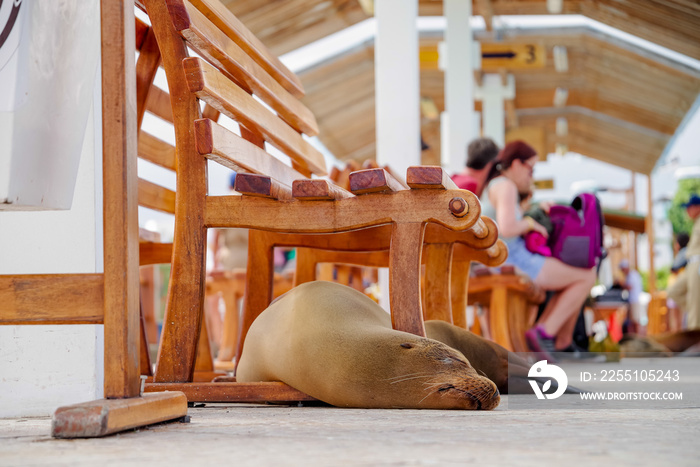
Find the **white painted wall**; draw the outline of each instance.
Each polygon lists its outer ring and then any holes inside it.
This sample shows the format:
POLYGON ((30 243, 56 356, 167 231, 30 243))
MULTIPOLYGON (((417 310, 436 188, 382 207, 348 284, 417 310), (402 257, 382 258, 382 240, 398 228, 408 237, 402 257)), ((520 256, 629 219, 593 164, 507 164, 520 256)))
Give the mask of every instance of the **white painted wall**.
MULTIPOLYGON (((78 164, 70 208, 62 211, 0 211, 0 274, 91 273, 103 271, 102 234, 102 207, 101 94, 99 73, 88 81, 73 84, 77 87, 73 89, 66 87, 65 92, 76 98, 82 92, 77 88, 86 85, 88 90, 87 113, 84 117, 69 113, 64 118, 85 118, 84 133, 79 135, 75 158, 78 164)), ((39 416, 50 415, 60 406, 102 398, 103 391, 103 325, 78 325, 46 326, 28 325, 24 326, 0 326, 0 417, 39 416)), ((99 7, 91 9, 97 17, 90 20, 97 24, 96 36, 89 39, 99 45, 99 7)), ((39 166, 36 170, 56 176, 49 166, 39 166)), ((50 140, 43 142, 50 147, 57 145, 59 141, 50 140)), ((94 67, 98 68, 99 56, 95 56, 94 67)), ((61 2, 62 7, 70 7, 71 2, 61 2)), ((62 122, 58 119, 53 125, 60 127, 62 122)), ((89 0, 93 6, 99 3, 95 0, 89 0)), ((0 135, 4 134, 0 123, 0 135)))

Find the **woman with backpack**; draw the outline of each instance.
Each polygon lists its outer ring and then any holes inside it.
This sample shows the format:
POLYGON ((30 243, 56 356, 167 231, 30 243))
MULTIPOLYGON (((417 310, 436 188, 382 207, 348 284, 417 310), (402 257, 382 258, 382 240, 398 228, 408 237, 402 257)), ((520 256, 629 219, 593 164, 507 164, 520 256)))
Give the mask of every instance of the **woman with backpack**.
POLYGON ((572 345, 572 335, 581 308, 595 282, 596 276, 595 268, 580 268, 568 265, 558 259, 530 252, 526 247, 523 236, 532 230, 546 237, 547 229, 530 217, 523 217, 519 203, 520 195, 529 192, 533 179, 534 167, 538 159, 536 151, 523 141, 515 141, 506 145, 500 153, 488 178, 489 182, 481 197, 482 213, 498 222, 499 235, 508 245, 509 255, 505 263, 514 265, 531 278, 535 284, 545 290, 556 292, 547 304, 545 310, 532 329, 526 331, 526 338, 529 348, 541 358, 554 362, 552 352, 568 350, 572 345))

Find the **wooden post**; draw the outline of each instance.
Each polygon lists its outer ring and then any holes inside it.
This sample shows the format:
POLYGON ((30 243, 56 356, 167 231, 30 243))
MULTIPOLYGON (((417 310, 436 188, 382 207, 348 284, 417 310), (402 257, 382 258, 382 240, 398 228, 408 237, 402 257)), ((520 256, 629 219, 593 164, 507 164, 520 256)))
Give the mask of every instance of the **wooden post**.
POLYGON ((653 227, 653 212, 652 189, 651 173, 647 175, 648 189, 648 211, 646 219, 646 226, 647 238, 649 246, 649 282, 648 280, 649 293, 653 295, 656 291, 656 280, 654 258, 654 241, 655 239, 653 227))
POLYGON ((137 149, 134 11, 134 1, 122 0, 101 0, 102 70, 103 195, 104 199, 104 300, 105 366, 104 398, 125 398, 138 396, 140 387, 139 368, 139 267, 137 177, 137 149))

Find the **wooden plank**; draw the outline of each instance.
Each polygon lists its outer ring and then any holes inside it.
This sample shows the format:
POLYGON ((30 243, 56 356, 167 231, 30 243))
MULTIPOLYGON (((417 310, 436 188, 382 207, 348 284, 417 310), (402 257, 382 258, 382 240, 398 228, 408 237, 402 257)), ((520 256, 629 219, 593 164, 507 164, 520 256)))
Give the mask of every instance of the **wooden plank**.
POLYGON ((152 87, 152 84, 160 63, 160 51, 153 30, 149 28, 143 41, 136 66, 136 89, 137 111, 137 128, 141 128, 141 126, 146 107, 147 97, 152 87))
POLYGON ((148 93, 148 97, 146 103, 146 110, 160 118, 168 122, 173 123, 172 108, 170 104, 170 95, 165 91, 153 85, 148 93))
POLYGON ((357 195, 363 194, 385 192, 398 192, 406 189, 404 185, 393 177, 385 170, 381 168, 370 168, 352 172, 349 176, 351 192, 357 195))
POLYGON ((271 113, 260 103, 243 90, 237 86, 216 69, 201 59, 194 57, 183 60, 183 64, 187 81, 190 91, 206 102, 231 118, 241 123, 250 129, 254 128, 260 131, 269 142, 302 166, 309 169, 317 175, 326 175, 326 165, 322 154, 314 148, 286 123, 271 113))
POLYGON ((459 189, 449 176, 441 167, 433 166, 412 166, 407 169, 407 183, 410 188, 415 189, 421 189, 425 188, 430 189, 459 189))
POLYGON ((141 266, 155 264, 165 264, 171 262, 172 252, 172 243, 142 242, 139 243, 139 265, 141 266))
POLYGON ((305 179, 303 180, 294 180, 292 188, 293 198, 301 200, 334 200, 345 199, 354 197, 354 195, 331 182, 323 179, 305 179))
MULTIPOLYGON (((301 98, 304 94, 303 87, 299 78, 292 72, 272 53, 262 43, 255 35, 251 32, 220 2, 216 0, 191 0, 193 4, 211 21, 223 31, 247 53, 255 58, 256 62, 276 79, 280 84, 297 98, 301 98)), ((177 12, 173 12, 173 16, 177 15, 177 12)))
POLYGON ((241 83, 247 91, 251 91, 273 108, 285 121, 298 131, 313 136, 318 134, 318 127, 314 116, 303 104, 288 92, 271 76, 261 67, 242 49, 189 3, 185 2, 187 16, 178 16, 174 26, 196 51, 237 83, 241 83))
POLYGON ((305 177, 301 174, 269 154, 259 147, 212 121, 207 119, 203 119, 195 121, 195 138, 198 151, 208 158, 237 172, 241 171, 267 175, 285 185, 292 187, 293 181, 305 177))
POLYGON ((615 212, 608 210, 603 211, 604 222, 607 226, 620 229, 633 231, 637 233, 645 233, 646 229, 646 221, 645 217, 623 212, 615 212))
MULTIPOLYGON (((394 193, 390 196, 372 194, 328 203, 324 201, 313 201, 294 203, 279 203, 268 199, 248 197, 244 201, 237 196, 207 196, 205 226, 210 227, 241 227, 279 232, 302 233, 341 232, 395 222, 434 222, 458 231, 471 229, 478 238, 489 236, 489 231, 478 217, 479 209, 472 209, 463 217, 457 217, 450 212, 449 205, 456 193, 450 190, 407 190, 394 193), (310 209, 308 203, 315 203, 314 209, 310 209), (265 212, 265 216, 261 216, 260 212, 265 212)), ((475 203, 476 197, 470 192, 460 190, 460 194, 470 203, 475 203)))
POLYGON ((140 50, 149 28, 148 24, 147 24, 138 18, 135 18, 135 46, 137 50, 140 50))
POLYGON ((423 253, 425 265, 425 301, 424 305, 425 309, 425 319, 430 320, 435 319, 444 321, 454 324, 451 307, 451 296, 450 292, 451 284, 450 280, 452 263, 452 251, 453 249, 451 244, 426 244, 423 253))
POLYGON ((202 316, 205 275, 206 229, 203 224, 205 198, 207 194, 206 175, 207 160, 197 153, 194 139, 193 122, 202 116, 197 99, 189 93, 186 81, 182 73, 182 61, 188 54, 184 41, 174 29, 166 4, 159 0, 144 0, 161 50, 163 65, 167 75, 169 90, 174 97, 171 102, 173 111, 177 152, 177 187, 178 199, 175 215, 175 223, 178 227, 174 234, 170 282, 159 354, 154 377, 155 381, 187 381, 193 376, 198 338, 202 316))
POLYGON ((105 369, 104 394, 106 398, 138 397, 140 387, 139 374, 139 291, 138 246, 137 134, 135 71, 134 3, 130 1, 101 0, 101 54, 103 183, 104 251, 104 311, 105 369))
POLYGON ((52 422, 51 436, 55 438, 87 438, 100 437, 143 426, 171 420, 181 419, 187 415, 187 399, 182 392, 163 392, 155 394, 146 394, 142 396, 125 399, 100 400, 58 408, 54 414, 52 422))
POLYGON ((138 156, 143 159, 160 166, 174 171, 176 167, 175 165, 176 155, 174 146, 167 143, 144 131, 141 131, 138 138, 138 156))
MULTIPOLYGON (((249 242, 247 263, 246 288, 240 325, 240 329, 236 352, 239 362, 248 330, 254 321, 271 303, 273 294, 274 262, 273 246, 268 240, 268 233, 258 230, 249 230, 249 242)), ((250 198, 251 202, 258 198, 250 198)), ((282 204, 275 200, 274 204, 282 204)))
POLYGON ((292 189, 267 176, 255 174, 238 173, 235 182, 234 190, 242 194, 250 196, 258 196, 273 199, 282 199, 287 200, 292 199, 292 189))
POLYGON ((145 393, 153 393, 163 391, 181 391, 187 396, 187 400, 191 402, 282 402, 315 401, 313 397, 301 392, 282 382, 261 382, 257 383, 227 382, 212 382, 208 383, 154 383, 145 385, 145 393))
POLYGON ((138 178, 138 201, 139 205, 152 209, 172 214, 175 214, 175 192, 166 188, 143 179, 138 178))
POLYGON ((104 312, 104 278, 102 274, 50 274, 48 275, 22 275, 0 276, 0 324, 98 324, 103 322, 104 312))
POLYGON ((450 303, 452 314, 453 324, 464 329, 468 329, 466 309, 467 305, 467 289, 469 281, 470 262, 453 261, 450 276, 450 303))
POLYGON ((389 271, 391 316, 392 320, 392 327, 397 330, 412 333, 425 338, 425 329, 423 323, 421 299, 421 259, 425 224, 419 223, 398 223, 393 225, 391 241, 389 271))

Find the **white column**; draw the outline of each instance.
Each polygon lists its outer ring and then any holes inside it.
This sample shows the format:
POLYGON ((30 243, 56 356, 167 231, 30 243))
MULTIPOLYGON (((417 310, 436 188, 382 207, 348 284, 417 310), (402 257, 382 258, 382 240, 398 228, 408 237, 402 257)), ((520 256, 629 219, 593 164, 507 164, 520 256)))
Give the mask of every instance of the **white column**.
POLYGON ((472 50, 472 31, 470 23, 472 12, 472 2, 464 0, 444 0, 444 14, 447 20, 445 35, 447 54, 445 77, 445 107, 448 115, 447 124, 447 147, 443 148, 443 165, 449 173, 456 173, 463 169, 466 159, 466 150, 468 143, 478 135, 475 130, 474 119, 472 50))
POLYGON ((513 75, 507 75, 507 83, 503 85, 503 78, 498 74, 484 74, 482 82, 482 86, 477 89, 475 95, 477 99, 482 101, 483 124, 483 136, 492 138, 502 148, 505 143, 505 112, 504 103, 505 99, 510 99, 514 98, 515 92, 515 87, 513 75))
POLYGON ((417 0, 375 0, 375 15, 377 22, 377 33, 375 43, 375 93, 377 162, 381 165, 387 164, 398 174, 405 175, 407 167, 420 164, 420 134, 418 32, 416 23, 418 10, 417 0))
MULTIPOLYGON (((420 164, 420 129, 418 39, 417 21, 418 7, 417 0, 375 0, 375 15, 377 22, 377 32, 375 40, 375 101, 376 123, 376 159, 379 165, 388 165, 398 174, 405 176, 406 170, 409 166, 420 164)), ((389 310, 389 287, 388 270, 382 269, 379 274, 379 284, 381 292, 380 304, 384 309, 389 310)))

